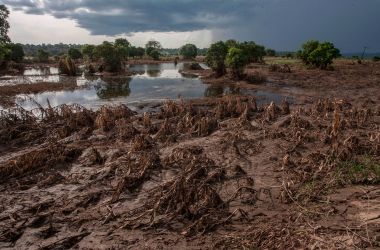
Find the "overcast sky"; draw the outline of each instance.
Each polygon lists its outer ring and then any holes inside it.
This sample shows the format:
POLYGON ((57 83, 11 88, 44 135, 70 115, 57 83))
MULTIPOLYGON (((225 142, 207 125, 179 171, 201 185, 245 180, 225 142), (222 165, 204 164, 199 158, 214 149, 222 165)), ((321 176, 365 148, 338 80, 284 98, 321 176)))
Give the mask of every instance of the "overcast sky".
POLYGON ((27 43, 93 43, 97 44, 105 40, 112 40, 116 37, 125 37, 136 45, 141 46, 151 39, 159 40, 165 47, 179 47, 186 43, 194 43, 199 47, 208 47, 211 42, 232 38, 239 40, 252 40, 277 50, 296 50, 305 40, 312 39, 333 41, 343 52, 354 52, 361 51, 364 46, 369 46, 369 52, 380 51, 380 0, 196 0, 38 0, 0 0, 10 8, 10 37, 14 42, 27 43))

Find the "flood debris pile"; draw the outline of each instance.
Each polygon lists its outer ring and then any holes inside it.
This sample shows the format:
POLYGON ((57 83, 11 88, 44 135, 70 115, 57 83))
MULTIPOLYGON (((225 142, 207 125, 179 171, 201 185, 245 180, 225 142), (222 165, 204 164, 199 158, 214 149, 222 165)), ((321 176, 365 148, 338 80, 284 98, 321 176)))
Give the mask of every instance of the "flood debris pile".
POLYGON ((78 248, 118 246, 140 248, 148 242, 154 247, 177 247, 188 242, 199 246, 220 248, 238 246, 265 248, 302 248, 312 245, 318 248, 377 247, 376 236, 379 223, 377 217, 358 217, 364 197, 369 205, 365 208, 376 214, 376 201, 380 196, 380 170, 379 163, 380 117, 378 112, 367 108, 360 108, 341 100, 320 100, 309 106, 291 107, 285 100, 279 105, 272 103, 259 107, 253 97, 226 96, 222 98, 202 102, 166 101, 157 112, 137 114, 125 106, 105 106, 94 112, 77 105, 65 105, 28 111, 19 107, 0 113, 0 247, 78 248), (347 188, 368 190, 364 193, 352 191, 343 202, 334 196, 347 188))

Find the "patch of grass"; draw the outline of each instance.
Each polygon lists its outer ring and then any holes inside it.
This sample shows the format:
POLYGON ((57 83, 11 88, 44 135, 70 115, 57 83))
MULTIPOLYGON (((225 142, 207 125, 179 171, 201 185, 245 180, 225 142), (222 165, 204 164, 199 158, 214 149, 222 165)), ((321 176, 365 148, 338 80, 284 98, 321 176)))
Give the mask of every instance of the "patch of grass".
POLYGON ((345 161, 341 162, 338 166, 338 171, 342 172, 342 181, 346 183, 348 182, 354 184, 380 184, 380 163, 373 156, 365 155, 355 160, 345 161))

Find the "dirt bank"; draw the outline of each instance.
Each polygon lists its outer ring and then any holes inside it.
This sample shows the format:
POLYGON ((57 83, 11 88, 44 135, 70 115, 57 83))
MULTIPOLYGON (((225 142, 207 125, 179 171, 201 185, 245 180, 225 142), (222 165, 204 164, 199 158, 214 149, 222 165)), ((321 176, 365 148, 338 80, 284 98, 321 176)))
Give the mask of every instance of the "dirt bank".
POLYGON ((234 97, 226 96, 216 101, 194 105, 190 102, 165 102, 161 111, 137 116, 125 106, 105 107, 95 113, 78 106, 62 106, 41 111, 39 118, 23 110, 15 110, 11 113, 0 113, 0 248, 57 249, 75 248, 84 249, 168 249, 179 248, 202 249, 265 248, 270 249, 319 248, 324 249, 375 248, 380 246, 380 185, 380 113, 345 101, 320 100, 303 106, 290 107, 285 101, 281 106, 272 105, 257 107, 254 97, 234 97))
POLYGON ((14 106, 15 102, 15 96, 21 94, 35 94, 44 92, 48 91, 52 91, 73 90, 78 88, 78 87, 75 81, 64 83, 54 83, 46 82, 21 84, 0 86, 0 105, 4 107, 10 107, 14 106))

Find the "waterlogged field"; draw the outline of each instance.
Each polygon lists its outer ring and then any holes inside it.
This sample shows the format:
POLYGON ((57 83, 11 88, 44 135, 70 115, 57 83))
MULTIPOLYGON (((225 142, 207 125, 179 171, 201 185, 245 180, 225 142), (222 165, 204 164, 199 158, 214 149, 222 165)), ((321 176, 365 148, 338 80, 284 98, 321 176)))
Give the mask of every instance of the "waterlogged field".
POLYGON ((350 62, 338 62, 335 71, 307 70, 298 64, 290 65, 291 73, 272 72, 269 65, 250 65, 246 74, 264 73, 268 80, 257 85, 225 78, 213 79, 208 70, 202 71, 201 77, 182 73, 172 64, 131 66, 132 77, 96 77, 80 88, 46 92, 28 93, 40 106, 23 95, 17 95, 18 106, 0 111, 0 248, 36 249, 99 248, 149 248, 178 249, 193 247, 203 249, 257 248, 262 249, 306 249, 312 246, 318 249, 378 248, 380 191, 380 64, 355 65, 350 62), (165 100, 155 108, 135 112, 133 102, 139 103, 145 100, 165 100), (102 103, 113 105, 99 107, 102 103), (47 106, 47 98, 53 107, 47 106), (178 94, 185 98, 178 100, 178 94))

